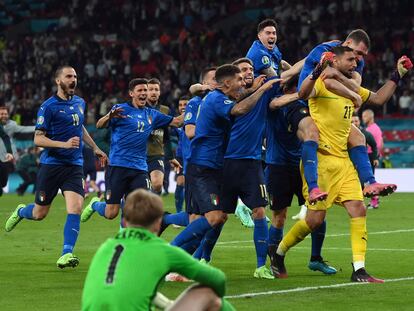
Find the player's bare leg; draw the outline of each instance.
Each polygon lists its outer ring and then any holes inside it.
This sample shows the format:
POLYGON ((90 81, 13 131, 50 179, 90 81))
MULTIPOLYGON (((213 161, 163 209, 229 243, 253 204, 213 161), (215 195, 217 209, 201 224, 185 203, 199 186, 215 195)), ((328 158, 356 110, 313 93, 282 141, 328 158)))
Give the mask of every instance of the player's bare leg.
POLYGON ((155 171, 151 171, 150 176, 152 188, 153 192, 157 194, 161 194, 162 190, 164 177, 164 173, 163 172, 158 170, 153 170, 155 171))

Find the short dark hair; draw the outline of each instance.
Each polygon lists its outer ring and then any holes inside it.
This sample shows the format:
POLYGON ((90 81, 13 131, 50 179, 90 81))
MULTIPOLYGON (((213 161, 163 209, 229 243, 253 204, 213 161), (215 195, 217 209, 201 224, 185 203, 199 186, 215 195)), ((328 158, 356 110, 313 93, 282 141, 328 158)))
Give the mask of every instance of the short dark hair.
POLYGON ((362 42, 366 45, 369 50, 371 46, 370 39, 367 33, 362 29, 355 29, 349 33, 346 39, 347 40, 352 39, 355 43, 359 44, 358 43, 362 42))
POLYGON ((185 96, 181 96, 179 99, 179 101, 186 100, 190 100, 190 97, 187 95, 183 95, 185 96))
POLYGON ((204 81, 205 77, 206 76, 208 72, 212 71, 216 71, 217 69, 217 67, 211 66, 212 67, 207 67, 203 69, 200 75, 199 81, 200 81, 201 84, 204 81))
POLYGON ((215 73, 215 78, 218 83, 221 83, 226 78, 232 77, 241 72, 239 68, 237 66, 230 64, 225 64, 219 67, 218 67, 215 73))
POLYGON ((277 24, 275 20, 273 19, 266 19, 262 21, 258 24, 257 31, 257 33, 261 32, 265 27, 272 26, 276 28, 277 31, 277 24))
POLYGON ((155 78, 152 78, 148 80, 147 84, 156 84, 160 85, 161 83, 159 79, 155 78))
POLYGON ((252 61, 248 58, 245 57, 241 58, 240 58, 234 61, 234 62, 231 64, 236 66, 242 63, 247 63, 251 65, 252 66, 254 66, 252 61))
POLYGON ((7 110, 5 111, 9 112, 9 108, 6 106, 0 106, 0 110, 7 110))
POLYGON ((54 77, 55 77, 55 79, 59 77, 63 70, 63 69, 68 68, 73 68, 72 66, 68 65, 62 65, 60 66, 56 69, 54 77))
POLYGON ((139 189, 134 191, 127 196, 124 208, 124 215, 125 219, 129 224, 137 226, 148 227, 152 225, 156 220, 160 219, 163 215, 163 203, 160 197, 146 190, 142 189, 139 189))
POLYGON ((353 52, 353 49, 347 46, 337 46, 332 48, 332 51, 335 55, 340 56, 344 54, 346 52, 353 52))
POLYGON ((144 84, 148 84, 148 80, 144 78, 135 78, 130 81, 128 86, 129 90, 129 91, 133 91, 136 86, 139 85, 144 84))

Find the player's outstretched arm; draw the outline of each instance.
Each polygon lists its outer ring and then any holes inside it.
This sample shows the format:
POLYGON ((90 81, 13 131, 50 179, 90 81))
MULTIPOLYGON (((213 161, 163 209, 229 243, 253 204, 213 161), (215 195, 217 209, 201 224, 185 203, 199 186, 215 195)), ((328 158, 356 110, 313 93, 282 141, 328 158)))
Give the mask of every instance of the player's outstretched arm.
POLYGON ((206 84, 197 83, 190 86, 189 91, 192 95, 202 95, 205 91, 209 91, 213 90, 213 86, 212 88, 211 86, 206 84))
POLYGON ((122 115, 123 110, 124 111, 121 107, 116 107, 118 108, 112 108, 106 115, 102 117, 97 121, 96 126, 99 130, 99 128, 104 128, 108 126, 109 122, 112 118, 126 118, 126 116, 122 115))
POLYGON ((173 127, 181 127, 183 125, 184 119, 184 114, 182 114, 178 116, 173 118, 170 124, 169 125, 173 127))
POLYGON ((275 98, 270 102, 269 107, 269 108, 273 110, 279 108, 288 104, 299 99, 299 96, 297 92, 294 92, 296 93, 282 95, 282 96, 275 98))
POLYGON ((79 148, 80 142, 80 138, 78 137, 73 137, 66 141, 66 142, 51 140, 50 138, 46 137, 46 132, 41 130, 37 130, 35 131, 34 140, 34 144, 39 147, 48 148, 62 148, 66 149, 75 148, 79 148))
POLYGON ((258 88, 255 92, 241 101, 234 105, 232 109, 231 110, 231 115, 236 116, 242 115, 245 114, 251 110, 256 104, 260 98, 263 94, 263 93, 272 88, 273 85, 281 81, 281 79, 271 79, 258 88))
POLYGON ((288 69, 284 70, 281 74, 281 77, 285 82, 294 76, 299 74, 303 67, 306 58, 303 59, 297 62, 292 66, 288 69))
POLYGON ((398 82, 412 69, 413 65, 411 61, 408 57, 404 56, 398 60, 397 65, 396 71, 392 74, 391 79, 386 82, 377 92, 371 92, 370 96, 368 100, 369 103, 378 105, 382 105, 387 102, 388 102, 389 98, 393 95, 398 85, 398 82))

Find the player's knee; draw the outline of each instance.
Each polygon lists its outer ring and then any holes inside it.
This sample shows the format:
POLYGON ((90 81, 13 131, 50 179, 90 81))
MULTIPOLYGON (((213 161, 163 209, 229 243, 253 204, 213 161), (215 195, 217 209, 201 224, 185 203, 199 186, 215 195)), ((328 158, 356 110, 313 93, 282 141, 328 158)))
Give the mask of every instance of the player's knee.
POLYGON ((261 207, 257 207, 259 208, 254 208, 252 211, 252 218, 255 219, 262 219, 266 217, 265 208, 261 207))
POLYGON ((225 223, 227 219, 227 214, 221 211, 212 211, 205 214, 205 216, 210 225, 214 227, 218 226, 225 223))
POLYGON ((280 213, 282 214, 277 215, 277 217, 275 217, 275 221, 274 221, 276 228, 282 228, 284 226, 286 219, 286 214, 284 213, 280 213))
POLYGON ((215 297, 212 297, 210 303, 209 309, 207 310, 212 310, 217 311, 221 310, 222 304, 222 299, 215 295, 215 297))
POLYGON ((158 180, 155 180, 151 182, 152 188, 154 192, 158 192, 157 193, 162 191, 162 185, 163 187, 162 181, 157 179, 158 180))
POLYGON ((351 130, 350 134, 348 137, 348 144, 350 148, 354 147, 362 145, 362 146, 366 146, 366 140, 364 135, 363 135, 361 131, 357 130, 351 130))
POLYGON ((177 178, 177 186, 184 186, 184 176, 180 176, 178 177, 177 178))

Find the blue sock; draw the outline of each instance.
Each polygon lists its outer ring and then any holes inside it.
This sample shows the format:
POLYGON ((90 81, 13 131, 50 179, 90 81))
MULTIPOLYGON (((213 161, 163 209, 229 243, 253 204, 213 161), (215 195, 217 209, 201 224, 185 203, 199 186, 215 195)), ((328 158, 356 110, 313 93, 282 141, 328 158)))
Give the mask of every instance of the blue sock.
POLYGON ((278 245, 283 238, 283 227, 281 228, 277 228, 272 225, 271 225, 269 229, 269 245, 278 245))
POLYGON ((19 209, 18 212, 18 216, 23 218, 32 220, 33 218, 33 210, 35 206, 36 205, 32 203, 30 204, 29 204, 24 207, 19 209))
POLYGON ((200 217, 192 222, 178 235, 175 238, 170 244, 174 246, 181 246, 188 242, 189 242, 194 239, 198 239, 200 242, 208 230, 212 229, 212 226, 210 225, 205 217, 200 217))
POLYGON ((348 150, 349 155, 358 173, 360 181, 364 184, 368 183, 371 184, 376 182, 369 159, 366 146, 359 145, 348 150))
POLYGON ((180 246, 181 248, 191 255, 199 248, 200 244, 200 240, 198 239, 194 239, 180 246))
POLYGON ((164 216, 164 222, 169 225, 173 224, 181 226, 187 226, 189 223, 189 214, 186 212, 179 212, 181 213, 172 214, 168 214, 164 216))
POLYGON ((317 163, 318 165, 317 153, 318 143, 314 141, 304 141, 302 147, 303 145, 302 154, 302 161, 304 169, 304 175, 306 182, 308 186, 308 190, 309 192, 313 189, 318 187, 318 180, 317 163))
POLYGON ((209 262, 211 259, 211 255, 214 247, 219 237, 222 230, 223 224, 219 226, 215 227, 206 233, 206 234, 202 242, 203 246, 203 249, 202 258, 209 262))
POLYGON ((104 217, 105 217, 105 213, 106 203, 104 202, 94 202, 91 207, 94 211, 98 212, 98 214, 104 217))
POLYGON ((67 253, 72 253, 74 247, 79 234, 80 226, 80 215, 76 214, 68 214, 64 228, 64 243, 63 247, 62 254, 63 255, 67 253))
POLYGON ((261 267, 261 266, 265 265, 267 256, 268 244, 268 234, 269 232, 267 227, 267 223, 265 218, 261 218, 263 219, 254 219, 254 225, 255 223, 253 238, 254 240, 257 259, 257 267, 261 267))
POLYGON ((175 192, 175 202, 176 212, 178 213, 182 211, 184 199, 184 187, 182 186, 178 186, 177 184, 175 192))
POLYGON ((199 245, 196 251, 193 253, 193 257, 198 260, 200 260, 202 258, 203 250, 203 243, 205 238, 204 238, 199 245))
POLYGON ((313 257, 319 259, 321 256, 321 252, 326 232, 326 219, 318 228, 311 233, 312 242, 312 246, 311 257, 313 257))

